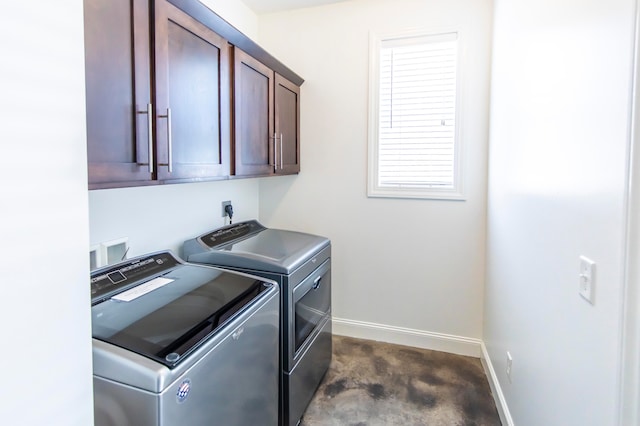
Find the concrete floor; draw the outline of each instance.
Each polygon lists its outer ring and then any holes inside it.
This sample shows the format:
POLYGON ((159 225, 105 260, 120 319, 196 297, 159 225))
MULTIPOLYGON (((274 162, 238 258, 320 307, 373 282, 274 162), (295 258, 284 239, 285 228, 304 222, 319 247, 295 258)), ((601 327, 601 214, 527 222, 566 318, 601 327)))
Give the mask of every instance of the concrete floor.
POLYGON ((301 426, 363 426, 416 425, 452 426, 497 426, 502 425, 480 359, 435 351, 339 336, 333 336, 333 358, 330 368, 303 416, 301 426))

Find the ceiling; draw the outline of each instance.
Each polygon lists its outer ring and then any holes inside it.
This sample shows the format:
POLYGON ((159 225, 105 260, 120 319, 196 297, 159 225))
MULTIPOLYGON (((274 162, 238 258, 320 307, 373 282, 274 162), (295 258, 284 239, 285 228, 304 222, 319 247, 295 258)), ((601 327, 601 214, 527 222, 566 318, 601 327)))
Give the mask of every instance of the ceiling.
POLYGON ((346 0, 242 0, 245 4, 257 14, 262 14, 286 10, 316 6, 326 4, 335 3, 346 0))

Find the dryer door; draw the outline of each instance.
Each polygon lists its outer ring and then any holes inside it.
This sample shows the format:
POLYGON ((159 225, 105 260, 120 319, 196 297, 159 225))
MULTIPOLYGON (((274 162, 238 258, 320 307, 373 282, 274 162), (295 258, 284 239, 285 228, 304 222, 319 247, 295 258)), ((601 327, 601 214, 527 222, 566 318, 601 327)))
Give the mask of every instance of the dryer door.
POLYGON ((292 365, 299 356, 313 332, 318 329, 323 319, 329 314, 331 305, 331 260, 328 259, 296 287, 293 292, 293 324, 289 324, 294 338, 289 341, 295 342, 291 356, 292 365))

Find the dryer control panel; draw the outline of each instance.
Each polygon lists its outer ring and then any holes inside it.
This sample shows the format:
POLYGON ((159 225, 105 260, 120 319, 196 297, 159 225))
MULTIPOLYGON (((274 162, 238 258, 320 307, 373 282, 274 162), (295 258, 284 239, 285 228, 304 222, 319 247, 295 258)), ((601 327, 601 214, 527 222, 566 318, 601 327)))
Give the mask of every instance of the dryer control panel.
POLYGON ((220 228, 199 237, 199 239, 202 243, 211 248, 223 245, 258 233, 266 229, 265 227, 255 220, 242 222, 220 228))

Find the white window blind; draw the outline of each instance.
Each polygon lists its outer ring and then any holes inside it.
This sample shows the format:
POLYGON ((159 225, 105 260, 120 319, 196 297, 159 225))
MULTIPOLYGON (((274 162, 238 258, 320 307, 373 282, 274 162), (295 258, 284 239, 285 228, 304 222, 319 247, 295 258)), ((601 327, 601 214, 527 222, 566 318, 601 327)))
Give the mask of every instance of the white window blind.
POLYGON ((377 139, 374 144, 376 150, 373 179, 375 188, 386 195, 395 190, 415 194, 421 191, 456 191, 458 184, 456 129, 457 33, 434 35, 385 39, 379 42, 378 60, 377 107, 377 139))

